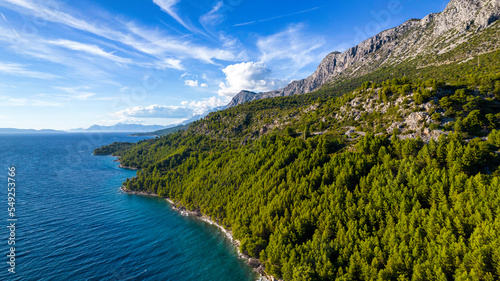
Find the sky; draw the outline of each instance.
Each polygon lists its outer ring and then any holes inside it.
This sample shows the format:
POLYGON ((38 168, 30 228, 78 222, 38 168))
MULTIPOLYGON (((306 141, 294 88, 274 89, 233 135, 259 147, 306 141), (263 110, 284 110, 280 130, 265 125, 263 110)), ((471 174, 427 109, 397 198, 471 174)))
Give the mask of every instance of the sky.
POLYGON ((215 107, 225 105, 241 90, 260 92, 281 88, 294 80, 302 79, 313 73, 320 62, 330 52, 343 51, 382 31, 396 26, 411 18, 422 18, 428 14, 443 11, 448 1, 436 0, 379 0, 341 1, 313 0, 309 1, 215 0, 110 0, 103 1, 36 0, 0 0, 0 128, 60 129, 87 128, 94 124, 109 125, 121 123, 170 125, 181 122, 215 107))

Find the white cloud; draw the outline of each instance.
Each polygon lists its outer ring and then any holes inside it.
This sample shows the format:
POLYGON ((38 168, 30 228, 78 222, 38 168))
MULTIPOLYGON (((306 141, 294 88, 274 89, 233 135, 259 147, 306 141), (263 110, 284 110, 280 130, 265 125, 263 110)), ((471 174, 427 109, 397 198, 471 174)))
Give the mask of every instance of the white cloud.
POLYGON ((156 104, 144 107, 145 106, 138 106, 132 107, 110 114, 111 116, 119 118, 120 122, 124 122, 128 120, 133 120, 133 122, 137 122, 141 118, 150 120, 157 119, 160 121, 163 119, 187 119, 199 114, 203 114, 214 108, 226 105, 230 102, 230 97, 218 97, 214 96, 209 98, 205 98, 199 101, 183 101, 180 106, 160 105, 156 104))
POLYGON ((208 87, 208 84, 207 83, 203 83, 199 86, 204 88, 208 87))
POLYGON ((193 110, 195 114, 201 114, 205 113, 209 110, 218 107, 226 105, 230 102, 230 98, 226 97, 216 97, 214 96, 209 98, 205 98, 200 101, 191 101, 193 102, 184 101, 180 104, 182 105, 192 109, 193 110))
POLYGON ((184 83, 185 81, 185 85, 192 87, 198 87, 198 81, 196 80, 185 80, 184 83))
POLYGON ((112 116, 122 118, 127 118, 131 117, 136 118, 190 118, 193 114, 193 110, 184 106, 168 106, 155 104, 146 107, 140 106, 131 107, 124 110, 120 111, 110 114, 112 116))
POLYGON ((34 78, 43 79, 51 79, 58 78, 58 76, 52 74, 41 72, 28 70, 25 66, 20 64, 14 63, 6 63, 0 62, 0 72, 9 75, 34 78))
POLYGON ((242 90, 246 90, 258 92, 262 92, 277 89, 287 84, 285 81, 270 78, 271 70, 262 62, 243 62, 236 64, 230 65, 222 70, 226 77, 226 81, 220 83, 218 94, 221 96, 233 97, 242 90))
POLYGON ((320 51, 325 44, 325 38, 311 35, 304 31, 304 26, 300 24, 298 25, 292 25, 284 31, 266 37, 262 37, 257 41, 257 45, 261 53, 260 59, 265 62, 278 66, 280 71, 288 78, 294 77, 303 68, 314 62, 315 67, 327 53, 320 51))

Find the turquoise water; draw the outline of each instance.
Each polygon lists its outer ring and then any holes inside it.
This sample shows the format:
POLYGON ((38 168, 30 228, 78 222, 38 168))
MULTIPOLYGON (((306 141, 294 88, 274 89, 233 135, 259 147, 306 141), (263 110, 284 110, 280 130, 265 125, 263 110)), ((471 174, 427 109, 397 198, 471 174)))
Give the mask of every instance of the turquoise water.
POLYGON ((2 254, 0 269, 0 280, 226 280, 254 280, 255 276, 242 259, 238 259, 236 251, 225 236, 215 227, 193 218, 184 217, 173 211, 165 200, 160 198, 125 194, 119 191, 120 184, 128 177, 133 177, 136 172, 118 168, 112 157, 91 155, 94 148, 115 141, 136 141, 140 139, 122 134, 59 134, 55 135, 0 135, 0 186, 0 247, 2 254), (16 168, 16 254, 15 274, 8 272, 8 236, 7 173, 10 165, 16 168))

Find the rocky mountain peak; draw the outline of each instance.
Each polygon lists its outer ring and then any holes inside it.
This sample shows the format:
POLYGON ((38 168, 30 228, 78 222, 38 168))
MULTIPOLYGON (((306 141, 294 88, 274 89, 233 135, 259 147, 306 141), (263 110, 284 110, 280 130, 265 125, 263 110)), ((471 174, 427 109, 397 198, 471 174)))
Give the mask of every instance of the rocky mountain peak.
POLYGON ((254 100, 257 94, 257 93, 249 91, 243 90, 242 90, 234 97, 228 105, 227 107, 232 107, 242 103, 248 102, 254 100))
POLYGON ((435 33, 440 34, 444 33, 452 29, 459 31, 467 31, 472 25, 479 29, 485 28, 500 18, 500 1, 496 0, 451 0, 448 4, 445 9, 436 19, 435 33))

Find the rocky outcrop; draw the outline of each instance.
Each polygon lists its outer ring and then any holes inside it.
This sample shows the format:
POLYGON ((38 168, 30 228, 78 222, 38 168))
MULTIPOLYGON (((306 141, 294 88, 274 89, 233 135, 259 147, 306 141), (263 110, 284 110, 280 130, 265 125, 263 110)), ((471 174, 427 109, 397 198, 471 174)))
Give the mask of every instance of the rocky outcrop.
MULTIPOLYGON (((282 89, 261 93, 243 91, 233 98, 228 108, 246 102, 270 97, 287 96, 308 93, 313 91, 330 82, 335 81, 343 77, 352 78, 364 75, 385 66, 395 65, 405 61, 412 60, 420 56, 433 56, 449 52, 475 36, 479 36, 494 25, 496 37, 488 39, 490 44, 482 44, 486 50, 500 47, 500 31, 499 24, 495 24, 500 17, 500 0, 451 0, 443 12, 436 14, 431 14, 422 19, 411 19, 399 26, 382 32, 366 40, 342 53, 334 52, 326 56, 313 74, 305 79, 293 82, 282 89)), ((467 54, 462 54, 470 57, 482 50, 474 50, 467 54)))
POLYGON ((248 102, 254 100, 255 98, 258 94, 254 92, 248 91, 242 90, 244 91, 239 92, 231 101, 228 105, 227 107, 232 107, 242 103, 248 102))
POLYGON ((462 32, 474 27, 480 29, 484 29, 500 18, 500 1, 496 0, 451 0, 444 11, 438 15, 432 15, 435 19, 436 24, 434 30, 434 35, 441 35, 453 29, 462 32))

